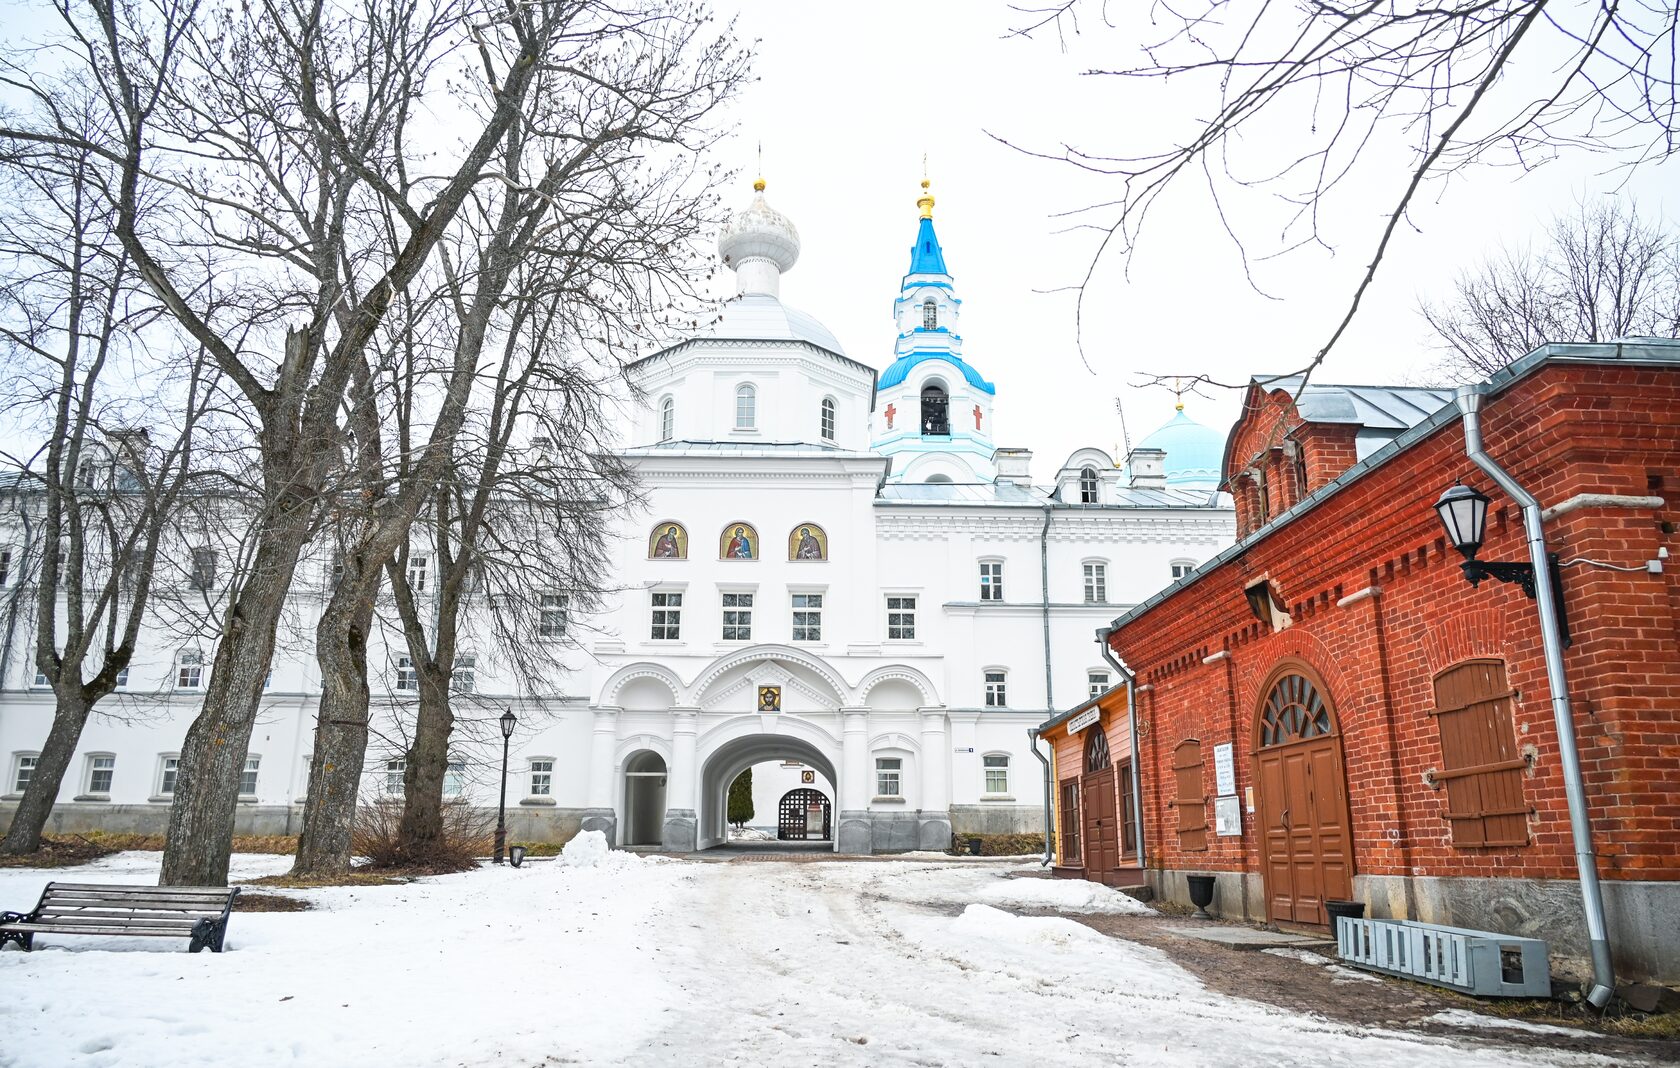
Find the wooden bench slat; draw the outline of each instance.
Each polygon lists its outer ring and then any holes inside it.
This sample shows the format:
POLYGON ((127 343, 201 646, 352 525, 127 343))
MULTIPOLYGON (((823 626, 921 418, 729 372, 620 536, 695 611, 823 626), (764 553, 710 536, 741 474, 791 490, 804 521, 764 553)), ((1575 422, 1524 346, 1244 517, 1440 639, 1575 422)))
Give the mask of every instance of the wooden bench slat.
POLYGON ((221 915, 221 909, 161 909, 133 908, 125 906, 80 906, 48 905, 37 910, 35 915, 98 916, 127 916, 169 918, 190 918, 205 917, 214 918, 221 915))
POLYGON ((189 938, 193 953, 206 946, 220 953, 232 905, 240 890, 236 887, 162 887, 120 884, 48 883, 32 913, 11 913, 15 922, 0 925, 0 947, 14 940, 27 951, 35 934, 60 934, 189 938))
POLYGON ((148 936, 169 937, 180 938, 189 931, 126 927, 104 927, 88 926, 74 927, 54 925, 26 924, 7 925, 6 929, 33 933, 54 934, 91 934, 121 936, 128 935, 144 937, 148 936))
POLYGON ((190 927, 200 919, 216 919, 220 915, 198 914, 158 914, 138 913, 109 910, 85 910, 59 911, 41 910, 34 915, 34 922, 103 922, 116 921, 140 923, 182 925, 190 927))
POLYGON ((85 903, 89 904, 106 903, 120 903, 124 904, 139 903, 161 908, 187 907, 211 905, 219 909, 227 904, 229 898, 188 898, 176 897, 159 899, 140 894, 78 894, 74 895, 51 895, 44 899, 43 904, 85 903))
POLYGON ((90 884, 55 882, 50 885, 53 891, 72 890, 100 890, 141 891, 154 894, 192 893, 226 895, 232 893, 238 887, 184 886, 157 886, 141 884, 94 883, 90 884))

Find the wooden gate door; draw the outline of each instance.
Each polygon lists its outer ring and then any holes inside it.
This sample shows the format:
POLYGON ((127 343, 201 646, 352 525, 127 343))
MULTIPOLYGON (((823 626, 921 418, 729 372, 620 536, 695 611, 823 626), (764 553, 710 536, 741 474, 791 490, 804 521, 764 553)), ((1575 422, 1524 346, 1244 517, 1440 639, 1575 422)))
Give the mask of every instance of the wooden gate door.
POLYGON ((1352 859, 1350 820, 1345 790, 1340 736, 1329 704, 1311 678, 1293 671, 1276 679, 1261 710, 1254 764, 1264 856, 1268 919, 1322 925, 1329 923, 1323 901, 1351 897, 1352 859))
POLYGON ((1088 881, 1109 882, 1119 863, 1119 835, 1115 796, 1115 774, 1110 759, 1106 736, 1101 724, 1091 726, 1085 749, 1085 772, 1082 783, 1085 877, 1088 881))
POLYGON ((807 788, 791 790, 781 798, 778 808, 778 838, 782 840, 828 840, 831 832, 831 804, 828 798, 819 791, 807 788), (813 809, 821 814, 813 819, 813 809))

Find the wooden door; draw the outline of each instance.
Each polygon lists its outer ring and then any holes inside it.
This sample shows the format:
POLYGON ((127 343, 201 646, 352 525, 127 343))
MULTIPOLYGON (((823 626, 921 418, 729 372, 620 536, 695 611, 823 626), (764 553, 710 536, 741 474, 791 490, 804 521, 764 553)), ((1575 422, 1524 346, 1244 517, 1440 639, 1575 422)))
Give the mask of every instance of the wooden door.
POLYGON ((1350 819, 1344 783, 1341 742, 1330 707, 1314 682, 1303 674, 1289 673, 1276 680, 1262 708, 1254 764, 1264 855, 1268 919, 1323 925, 1328 923, 1324 900, 1350 898, 1353 870, 1350 819))
POLYGON ((1118 864, 1118 833, 1115 800, 1115 775, 1111 767, 1083 777, 1083 790, 1085 875, 1089 881, 1107 881, 1118 864))

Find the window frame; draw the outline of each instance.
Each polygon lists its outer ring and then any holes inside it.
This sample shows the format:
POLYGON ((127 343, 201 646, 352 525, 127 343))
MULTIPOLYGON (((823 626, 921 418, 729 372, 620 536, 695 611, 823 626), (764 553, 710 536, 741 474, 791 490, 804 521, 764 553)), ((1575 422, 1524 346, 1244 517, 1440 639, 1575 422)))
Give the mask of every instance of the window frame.
POLYGON ((720 640, 725 642, 750 643, 753 639, 753 616, 756 605, 756 588, 729 588, 719 590, 720 630, 720 640))
POLYGON ((430 553, 418 553, 408 557, 404 570, 411 593, 417 595, 427 593, 430 574, 430 553))
POLYGON ((442 797, 448 799, 462 797, 467 791, 466 769, 468 764, 463 760, 446 757, 445 771, 441 785, 442 797), (451 788, 453 775, 453 789, 451 788))
POLYGON ((396 657, 393 667, 394 672, 392 689, 396 692, 417 694, 419 687, 419 671, 411 656, 407 654, 400 654, 396 657))
POLYGON ((174 690, 180 692, 200 692, 203 688, 203 654, 197 650, 182 650, 177 656, 174 674, 174 690), (191 682, 187 681, 191 671, 191 682))
POLYGON ((6 797, 19 797, 25 792, 34 773, 39 767, 40 752, 33 750, 19 750, 12 753, 8 768, 6 797), (23 764, 25 760, 31 761, 28 768, 30 775, 20 786, 18 777, 24 771, 23 764))
POLYGON ((983 707, 989 709, 1007 709, 1009 706, 1007 702, 1008 668, 994 667, 984 667, 982 671, 983 695, 983 707))
POLYGON ((681 634, 685 589, 653 588, 649 590, 649 642, 677 643, 683 640, 681 634), (666 599, 662 604, 660 598, 666 599))
POLYGON ((932 331, 938 329, 938 303, 931 297, 924 300, 921 305, 922 319, 921 330, 932 331))
POLYGON ((172 800, 175 793, 175 787, 178 782, 180 755, 179 751, 168 751, 157 754, 152 800, 165 801, 172 800), (173 771, 174 778, 170 779, 173 771))
POLYGON ((556 758, 549 756, 530 756, 526 763, 526 785, 528 798, 552 799, 556 758), (537 778, 540 774, 544 779, 539 790, 537 778), (547 768, 539 769, 538 764, 545 764, 547 768))
POLYGON ((568 633, 570 620, 570 597, 566 591, 551 590, 538 593, 536 638, 549 641, 563 640, 568 633), (558 616, 558 624, 554 621, 556 612, 558 616))
POLYGON ((1100 490, 1100 481, 1095 467, 1087 465, 1081 468, 1077 479, 1081 504, 1099 504, 1100 490))
POLYGON ((1095 698, 1106 692, 1113 687, 1112 676, 1107 670, 1092 668, 1087 670, 1087 681, 1090 698, 1095 698), (1102 680, 1099 687, 1098 679, 1102 680))
POLYGON ((261 754, 248 752, 240 774, 238 797, 239 801, 256 801, 258 797, 258 787, 260 783, 261 754), (245 789, 247 775, 251 780, 251 790, 245 789))
POLYGON ((675 424, 674 397, 666 394, 660 401, 658 411, 658 441, 664 443, 673 441, 675 424))
POLYGON ((837 441, 837 403, 832 396, 826 396, 821 399, 819 415, 819 433, 822 441, 832 443, 837 441))
POLYGON ((757 394, 756 385, 750 381, 736 384, 734 392, 734 416, 732 430, 738 433, 751 433, 758 431, 757 412, 757 394))
POLYGON ((982 798, 1001 799, 1012 799, 1010 787, 1010 776, 1012 768, 1011 753, 1000 751, 984 753, 981 761, 982 779, 982 798), (1001 772, 1001 786, 995 786, 993 776, 994 772, 1001 772), (1002 761, 994 765, 993 761, 1002 761))
POLYGON ((818 590, 789 589, 790 619, 790 641, 802 643, 821 643, 826 592, 826 588, 818 590), (815 598, 818 603, 802 605, 796 603, 797 598, 815 598), (801 627, 807 628, 805 636, 801 636, 801 627), (802 623, 801 616, 807 617, 802 623))
POLYGON ((1169 561, 1169 572, 1173 582, 1179 581, 1193 573, 1198 565, 1196 561, 1185 558, 1169 561))
POLYGON ((875 756, 874 761, 876 798, 899 800, 904 799, 904 756, 875 756), (886 780, 885 776, 890 776, 893 789, 890 793, 884 787, 886 780), (889 762, 892 766, 886 767, 889 762))
POLYGON ((474 652, 457 653, 451 670, 450 687, 452 693, 477 694, 476 675, 478 654, 474 652))
POLYGON ((116 758, 116 753, 109 751, 93 751, 85 754, 82 778, 77 799, 98 800, 108 800, 112 791, 116 758), (103 788, 97 788, 95 778, 101 771, 109 773, 103 788), (108 766, 100 768, 99 761, 109 761, 108 766))
POLYGON ((987 603, 1002 603, 1004 599, 1004 559, 998 557, 982 558, 978 561, 979 577, 979 601, 987 603), (988 576, 988 569, 992 569, 994 573, 988 576))
POLYGON ((380 793, 383 797, 406 797, 406 756, 386 759, 380 793))
POLYGON ((1108 561, 1104 559, 1089 559, 1081 561, 1083 602, 1087 604, 1108 604, 1106 581, 1106 568, 1108 561))
POLYGON ((884 593, 886 642, 914 642, 919 640, 917 633, 917 616, 919 608, 919 593, 884 593), (909 602, 895 607, 894 601, 909 602), (900 631, 897 635, 893 634, 896 627, 900 631), (895 624, 895 615, 900 618, 895 624))

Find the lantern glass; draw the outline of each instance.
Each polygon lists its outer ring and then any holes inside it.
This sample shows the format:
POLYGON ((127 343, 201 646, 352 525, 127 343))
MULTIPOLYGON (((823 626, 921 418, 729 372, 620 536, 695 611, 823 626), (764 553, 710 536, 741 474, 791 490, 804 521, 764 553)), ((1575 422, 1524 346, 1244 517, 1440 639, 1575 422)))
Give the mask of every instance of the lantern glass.
POLYGON ((509 708, 500 719, 501 732, 505 738, 510 738, 514 730, 516 723, 516 717, 509 708))
POLYGON ((1468 558, 1473 560, 1483 541, 1489 498, 1471 487, 1455 484, 1444 492, 1434 506, 1450 542, 1468 558))

